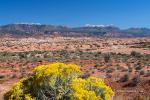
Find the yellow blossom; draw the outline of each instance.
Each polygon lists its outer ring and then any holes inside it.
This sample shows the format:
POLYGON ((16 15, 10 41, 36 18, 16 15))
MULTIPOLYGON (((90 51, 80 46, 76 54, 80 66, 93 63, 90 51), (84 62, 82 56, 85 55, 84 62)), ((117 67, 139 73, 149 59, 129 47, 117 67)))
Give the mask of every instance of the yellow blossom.
POLYGON ((62 100, 63 98, 67 98, 67 100, 110 100, 110 97, 114 95, 114 93, 110 87, 106 85, 102 79, 97 78, 93 77, 89 77, 88 79, 84 79, 80 78, 81 73, 80 68, 80 67, 74 64, 54 63, 52 64, 42 65, 38 66, 33 69, 33 75, 27 78, 22 79, 13 86, 11 90, 6 93, 4 97, 5 100, 43 100, 51 98, 53 98, 56 100, 62 100))

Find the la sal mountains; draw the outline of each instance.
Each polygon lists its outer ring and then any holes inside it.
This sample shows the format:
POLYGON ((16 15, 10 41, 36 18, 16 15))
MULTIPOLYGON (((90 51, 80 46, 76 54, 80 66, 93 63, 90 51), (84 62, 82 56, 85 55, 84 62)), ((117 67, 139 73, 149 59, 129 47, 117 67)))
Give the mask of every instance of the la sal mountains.
POLYGON ((146 28, 137 28, 121 29, 118 27, 111 25, 102 26, 102 25, 97 26, 95 25, 88 25, 81 27, 74 27, 74 28, 63 26, 46 25, 38 24, 10 24, 6 25, 1 25, 0 28, 0 37, 5 36, 17 37, 32 36, 56 36, 73 37, 80 37, 84 36, 89 37, 150 37, 150 29, 146 28))

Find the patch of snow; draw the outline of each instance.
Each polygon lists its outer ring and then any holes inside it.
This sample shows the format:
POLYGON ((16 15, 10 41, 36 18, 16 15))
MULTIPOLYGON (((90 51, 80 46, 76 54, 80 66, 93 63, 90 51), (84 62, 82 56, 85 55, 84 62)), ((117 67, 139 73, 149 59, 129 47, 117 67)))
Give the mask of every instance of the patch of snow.
POLYGON ((102 25, 104 24, 100 25, 88 24, 84 25, 87 27, 104 27, 113 26, 113 24, 107 25, 102 25))
POLYGON ((14 23, 16 24, 20 24, 33 25, 41 25, 41 23, 30 23, 26 22, 22 22, 20 23, 14 23))

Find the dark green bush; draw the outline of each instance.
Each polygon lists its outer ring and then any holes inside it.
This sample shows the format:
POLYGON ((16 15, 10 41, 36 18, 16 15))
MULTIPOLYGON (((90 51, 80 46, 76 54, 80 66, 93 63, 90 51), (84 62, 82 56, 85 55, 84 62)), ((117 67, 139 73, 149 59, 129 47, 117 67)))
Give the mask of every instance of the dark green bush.
POLYGON ((130 75, 126 74, 124 76, 120 78, 120 82, 127 82, 129 80, 129 76, 130 75))

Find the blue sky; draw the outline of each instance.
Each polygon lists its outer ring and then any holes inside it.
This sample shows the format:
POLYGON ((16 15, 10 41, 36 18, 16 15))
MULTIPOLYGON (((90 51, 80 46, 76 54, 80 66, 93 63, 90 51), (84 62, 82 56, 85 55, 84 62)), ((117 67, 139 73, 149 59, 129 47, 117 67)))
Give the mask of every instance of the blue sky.
POLYGON ((109 24, 113 24, 122 28, 135 27, 146 27, 150 28, 150 0, 0 0, 0 25, 2 25, 12 23, 28 22, 31 23, 31 22, 38 23, 46 24, 63 25, 74 27, 78 26, 82 26, 86 24, 105 24, 105 25, 109 24))

